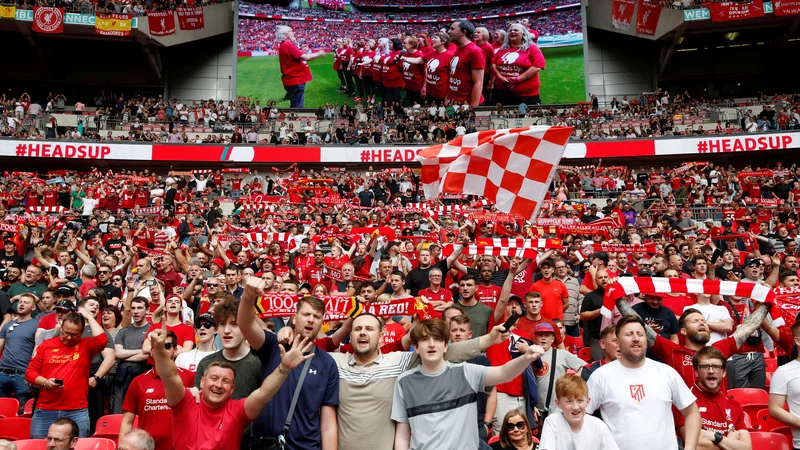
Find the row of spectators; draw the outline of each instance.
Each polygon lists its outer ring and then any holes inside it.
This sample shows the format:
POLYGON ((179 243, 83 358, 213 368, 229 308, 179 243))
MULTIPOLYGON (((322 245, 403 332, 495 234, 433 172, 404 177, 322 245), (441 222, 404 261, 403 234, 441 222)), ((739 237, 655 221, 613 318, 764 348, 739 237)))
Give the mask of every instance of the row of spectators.
MULTIPOLYGON (((81 436, 89 436, 96 418, 108 412, 123 412, 122 437, 137 423, 156 439, 156 448, 253 448, 282 436, 289 448, 440 448, 443 441, 471 450, 496 436, 493 449, 534 448, 531 435, 539 429, 542 448, 567 448, 577 440, 601 449, 640 449, 655 441, 676 449, 679 435, 688 449, 735 442, 751 449, 741 407, 722 392, 731 388, 765 389, 765 351, 775 348, 791 356, 800 326, 780 325, 778 310, 739 295, 644 294, 621 297, 610 317, 601 316, 606 286, 625 276, 703 280, 719 279, 790 287, 798 285, 797 211, 760 206, 752 213, 736 202, 719 226, 687 222, 669 207, 662 185, 728 186, 736 170, 699 162, 681 170, 596 168, 590 182, 607 174, 657 189, 668 209, 650 208, 658 224, 640 224, 637 208, 623 196, 603 210, 551 202, 541 218, 575 218, 583 227, 538 230, 537 225, 499 218, 494 209, 467 197, 446 198, 424 206, 417 174, 409 169, 317 172, 293 169, 271 173, 173 172, 5 173, 2 179, 0 221, 19 225, 3 235, 0 343, 0 394, 24 400, 38 395, 30 436, 42 439, 59 416, 75 420, 81 436), (460 245, 482 238, 529 238, 537 235, 562 238, 568 244, 516 258, 480 256, 460 245), (379 315, 330 316, 355 309, 336 305, 353 297, 379 315), (41 206, 66 209, 52 217, 18 217, 41 206), (296 389, 300 394, 290 427, 282 431, 296 389), (224 197, 236 200, 234 212, 225 214, 220 205, 224 197), (418 408, 434 398, 453 409, 418 408), (269 196, 273 204, 250 207, 256 195, 269 196), (509 331, 503 325, 513 312, 520 316, 509 331), (314 355, 305 363, 311 340, 316 344, 314 355), (602 421, 583 414, 601 411, 602 421), (624 414, 634 406, 647 413, 624 414), (380 313, 381 305, 399 313, 380 313), (288 310, 276 305, 289 298, 288 310), (412 304, 419 310, 393 309, 412 304), (454 206, 481 212, 456 211, 454 206)), ((772 417, 793 427, 796 415, 794 360, 771 376, 772 417)), ((739 169, 743 184, 766 178, 761 166, 739 169)), ((778 166, 780 184, 798 184, 798 170, 778 166)), ((562 168, 555 189, 583 170, 562 168)), ((762 199, 786 189, 759 190, 762 199)))

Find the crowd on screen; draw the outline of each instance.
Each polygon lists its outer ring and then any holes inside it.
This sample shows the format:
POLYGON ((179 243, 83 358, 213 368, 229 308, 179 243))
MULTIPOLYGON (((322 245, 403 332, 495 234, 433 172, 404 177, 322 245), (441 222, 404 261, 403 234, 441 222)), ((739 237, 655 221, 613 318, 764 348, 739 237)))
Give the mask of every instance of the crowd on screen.
POLYGON ((563 0, 555 4, 546 5, 541 1, 530 1, 498 6, 488 6, 477 9, 463 9, 455 11, 426 11, 423 18, 418 12, 404 12, 400 11, 385 13, 379 12, 341 11, 326 9, 296 9, 267 4, 261 4, 245 2, 239 2, 239 14, 262 14, 270 16, 307 17, 330 19, 370 20, 421 20, 446 19, 514 13, 539 10, 548 7, 576 3, 568 0, 563 0))
POLYGON ((322 171, 274 168, 265 174, 247 168, 160 173, 146 171, 5 171, 0 186, 1 259, 0 396, 17 398, 21 413, 34 398, 30 438, 64 440, 92 435, 97 418, 107 413, 123 414, 118 439, 153 437, 156 449, 236 448, 271 449, 283 438, 288 449, 451 448, 534 449, 635 449, 654 442, 667 449, 688 448, 751 448, 745 411, 723 392, 737 388, 766 389, 769 371, 769 415, 791 427, 798 447, 797 359, 789 361, 800 336, 800 323, 780 325, 778 311, 740 295, 634 294, 620 299, 610 318, 600 314, 605 287, 627 276, 739 281, 786 287, 798 286, 799 167, 724 166, 697 161, 670 168, 610 166, 559 167, 540 219, 576 221, 572 226, 550 227, 502 217, 490 204, 465 196, 448 196, 426 204, 417 172, 406 168, 356 171, 333 167, 322 171), (487 238, 531 238, 561 237, 563 245, 513 257, 475 255, 465 246, 487 238), (417 309, 407 314, 358 314, 360 306, 394 305, 411 298, 417 309), (299 300, 286 317, 274 317, 259 299, 295 299, 299 300), (584 197, 610 196, 605 207, 569 200, 578 188, 584 197), (350 302, 343 320, 326 320, 324 314, 340 311, 336 298, 350 302), (709 221, 693 220, 697 208, 716 209, 709 221), (775 350, 780 366, 764 358, 775 350))

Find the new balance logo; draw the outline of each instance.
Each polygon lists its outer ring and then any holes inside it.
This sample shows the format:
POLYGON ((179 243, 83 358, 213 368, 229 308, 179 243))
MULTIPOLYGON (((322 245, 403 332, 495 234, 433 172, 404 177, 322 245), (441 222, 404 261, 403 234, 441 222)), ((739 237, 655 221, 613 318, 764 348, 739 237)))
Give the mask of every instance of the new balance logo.
POLYGON ((309 369, 309 373, 317 375, 315 374, 317 374, 317 370, 313 369, 309 369))
POLYGON ((145 393, 147 394, 152 393, 154 392, 154 388, 148 388, 145 393))

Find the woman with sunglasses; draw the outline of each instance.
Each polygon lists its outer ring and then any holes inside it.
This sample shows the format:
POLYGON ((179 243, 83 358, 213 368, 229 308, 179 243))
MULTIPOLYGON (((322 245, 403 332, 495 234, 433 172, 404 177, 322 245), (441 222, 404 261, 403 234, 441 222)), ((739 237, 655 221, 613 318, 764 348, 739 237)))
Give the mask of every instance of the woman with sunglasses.
POLYGON ((533 435, 528 421, 524 412, 515 409, 508 412, 503 419, 498 441, 491 444, 492 450, 504 450, 508 449, 519 450, 532 450, 536 448, 536 444, 533 441, 533 435))

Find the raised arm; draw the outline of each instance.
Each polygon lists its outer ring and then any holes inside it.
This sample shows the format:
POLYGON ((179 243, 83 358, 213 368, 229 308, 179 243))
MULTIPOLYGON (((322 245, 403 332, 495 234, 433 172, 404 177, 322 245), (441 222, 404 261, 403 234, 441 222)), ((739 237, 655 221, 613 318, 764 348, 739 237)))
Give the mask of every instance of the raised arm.
POLYGON ((254 306, 257 298, 263 295, 265 286, 265 282, 260 278, 251 276, 245 284, 237 314, 237 322, 240 329, 253 350, 257 351, 261 348, 265 341, 264 331, 258 325, 256 319, 254 306))
POLYGON ((502 287, 500 295, 494 311, 494 322, 499 323, 504 317, 506 308, 512 287, 514 279, 519 268, 518 262, 513 258, 510 262, 509 273, 502 287))
MULTIPOLYGON (((617 300, 616 305, 618 309, 623 316, 631 316, 633 315, 638 316, 638 313, 630 307, 630 305, 623 299, 621 298, 617 300)), ((648 348, 653 346, 658 335, 649 325, 645 325, 645 332, 648 343, 648 348)))
POLYGON ((281 361, 278 366, 262 383, 260 387, 249 395, 246 399, 244 405, 245 412, 250 420, 255 420, 261 411, 274 396, 282 385, 290 372, 295 368, 302 364, 305 360, 312 358, 313 353, 305 354, 312 350, 314 344, 312 340, 296 335, 290 352, 286 352, 282 346, 279 346, 281 354, 281 361))
POLYGON ((753 312, 748 317, 743 320, 741 325, 734 331, 732 335, 735 339, 737 348, 741 347, 748 337, 754 333, 761 325, 769 310, 770 305, 764 303, 760 303, 753 312))
POLYGON ((500 366, 492 367, 487 370, 485 382, 485 386, 494 386, 511 381, 518 376, 534 361, 539 358, 545 353, 543 348, 538 345, 531 345, 524 354, 500 366))
POLYGON ((149 339, 156 370, 164 386, 167 402, 170 407, 177 405, 183 398, 185 394, 185 389, 182 380, 178 374, 176 365, 169 356, 164 346, 167 335, 167 330, 166 321, 163 321, 162 328, 154 330, 150 335, 149 339))

